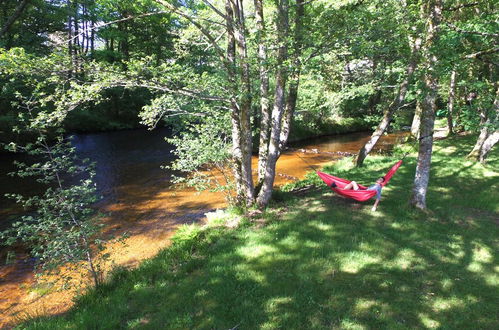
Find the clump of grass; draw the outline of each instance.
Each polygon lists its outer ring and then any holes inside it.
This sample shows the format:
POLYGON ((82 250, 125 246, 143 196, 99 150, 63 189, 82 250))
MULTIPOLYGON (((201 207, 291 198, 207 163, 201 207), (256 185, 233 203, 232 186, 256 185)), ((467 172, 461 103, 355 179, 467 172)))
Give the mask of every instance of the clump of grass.
MULTIPOLYGON (((453 329, 474 328, 495 329, 499 321, 497 309, 499 279, 497 258, 499 159, 497 149, 491 156, 488 167, 467 162, 460 147, 472 144, 471 138, 440 141, 436 144, 428 202, 433 214, 427 215, 413 210, 408 205, 416 162, 415 157, 409 156, 383 192, 383 200, 376 214, 370 211, 370 203, 363 204, 338 197, 313 174, 297 185, 316 185, 317 189, 299 196, 284 192, 271 209, 261 215, 268 220, 263 228, 252 226, 249 220, 237 228, 227 228, 221 220, 208 227, 191 226, 182 228, 173 239, 173 244, 154 258, 146 261, 136 271, 120 270, 103 286, 79 298, 75 307, 67 315, 34 319, 22 324, 23 328, 45 329, 64 328, 261 328, 265 329, 284 328, 446 328, 453 329)), ((367 184, 389 168, 397 158, 390 157, 368 157, 365 167, 359 169, 350 167, 347 160, 323 169, 341 176, 350 177, 367 184)))

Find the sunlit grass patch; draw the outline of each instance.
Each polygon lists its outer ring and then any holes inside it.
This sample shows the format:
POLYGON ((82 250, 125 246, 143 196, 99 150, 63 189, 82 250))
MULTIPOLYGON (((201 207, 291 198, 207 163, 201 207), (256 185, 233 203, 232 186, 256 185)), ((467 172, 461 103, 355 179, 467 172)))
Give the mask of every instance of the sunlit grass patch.
POLYGON ((340 261, 341 263, 341 270, 345 272, 354 274, 359 272, 362 268, 370 264, 376 263, 380 262, 380 259, 363 252, 359 252, 355 251, 356 252, 350 252, 341 257, 340 261))
POLYGON ((392 262, 393 267, 403 270, 412 268, 423 265, 425 263, 424 259, 416 254, 416 252, 411 249, 401 249, 394 258, 392 262))
POLYGON ((420 313, 420 315, 419 316, 423 326, 430 329, 434 329, 440 327, 441 323, 433 319, 426 313, 420 313))

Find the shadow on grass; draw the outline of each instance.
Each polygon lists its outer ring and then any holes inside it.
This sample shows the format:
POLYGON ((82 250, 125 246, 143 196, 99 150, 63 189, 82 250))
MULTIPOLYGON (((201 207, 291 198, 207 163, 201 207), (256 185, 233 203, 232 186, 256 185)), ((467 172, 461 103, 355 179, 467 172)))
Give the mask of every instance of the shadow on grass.
MULTIPOLYGON (((476 201, 490 196, 497 201, 498 191, 488 191, 481 187, 497 187, 497 174, 484 176, 486 169, 453 162, 450 157, 436 157, 433 168, 434 176, 428 197, 429 205, 436 210, 428 217, 410 209, 407 203, 414 174, 415 160, 408 158, 383 192, 383 201, 377 213, 370 213, 370 204, 351 202, 336 196, 327 187, 300 197, 283 198, 267 216, 267 226, 259 229, 249 225, 234 230, 218 227, 208 229, 190 228, 183 230, 175 244, 144 264, 138 270, 117 272, 112 280, 101 288, 80 298, 75 309, 61 317, 33 320, 25 326, 42 329, 66 327, 77 328, 243 328, 472 328, 493 329, 498 325, 499 278, 497 274, 498 227, 493 220, 498 217, 492 204, 475 205, 476 201), (460 166, 460 175, 451 174, 460 166)), ((381 158, 370 161, 367 169, 348 171, 358 181, 368 183, 392 163, 393 159, 381 158)))

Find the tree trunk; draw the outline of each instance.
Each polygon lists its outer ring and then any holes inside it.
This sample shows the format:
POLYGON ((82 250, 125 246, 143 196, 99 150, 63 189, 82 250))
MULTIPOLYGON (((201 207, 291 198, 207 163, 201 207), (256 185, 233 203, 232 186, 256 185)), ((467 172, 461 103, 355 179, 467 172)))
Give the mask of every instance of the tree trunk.
POLYGON ((74 49, 73 30, 73 21, 72 12, 74 12, 70 9, 73 7, 72 0, 68 0, 67 7, 68 5, 68 12, 67 10, 68 15, 67 20, 67 35, 68 39, 67 43, 68 51, 68 55, 70 60, 71 66, 68 71, 69 71, 69 77, 72 77, 74 69, 74 52, 73 54, 74 49))
MULTIPOLYGON (((93 57, 95 50, 95 21, 94 21, 95 19, 92 13, 92 16, 90 24, 91 31, 90 38, 90 48, 91 56, 93 57)), ((108 43, 106 39, 106 49, 108 43)))
POLYGON ((11 15, 7 21, 6 21, 4 25, 0 31, 0 38, 1 38, 7 33, 18 18, 20 17, 27 6, 29 4, 30 0, 23 0, 16 8, 12 16, 11 15))
POLYGON ((422 103, 419 98, 420 98, 421 92, 419 89, 417 92, 416 108, 411 126, 410 136, 409 136, 408 140, 416 139, 420 138, 419 137, 421 122, 422 111, 423 111, 422 103))
POLYGON ((240 60, 240 72, 242 85, 241 98, 241 119, 243 154, 243 163, 242 172, 244 180, 245 196, 246 206, 251 206, 254 202, 254 187, 252 175, 252 140, 251 117, 251 109, 252 99, 249 60, 247 54, 246 29, 245 24, 245 18, 243 4, 243 0, 236 1, 238 11, 236 17, 237 24, 236 35, 236 46, 240 60))
POLYGON ((496 144, 499 142, 499 131, 497 131, 493 133, 489 135, 489 136, 484 142, 481 149, 479 157, 479 161, 483 164, 485 164, 487 158, 490 151, 494 146, 496 144))
POLYGON ((488 128, 489 119, 487 116, 486 110, 482 109, 480 112, 480 127, 481 125, 480 133, 474 146, 472 150, 467 156, 467 158, 479 160, 480 152, 482 148, 483 144, 488 137, 489 135, 489 126, 488 128))
POLYGON ((452 135, 454 134, 453 129, 453 117, 455 101, 456 87, 456 71, 457 70, 453 69, 450 79, 449 93, 448 114, 447 113, 448 131, 448 136, 452 135))
POLYGON ((279 46, 277 60, 276 85, 274 99, 274 104, 272 112, 271 125, 271 133, 264 178, 262 187, 257 198, 257 204, 261 207, 266 206, 271 198, 275 174, 275 168, 280 152, 279 147, 281 128, 281 122, 284 110, 286 82, 287 80, 287 72, 285 62, 288 56, 287 41, 289 28, 288 13, 289 7, 288 0, 280 0, 278 6, 278 26, 277 26, 279 46))
POLYGON ((497 127, 493 128, 493 123, 499 121, 499 88, 496 87, 496 94, 495 99, 493 104, 494 112, 489 117, 486 110, 482 110, 480 114, 481 118, 481 128, 479 136, 472 151, 468 154, 467 158, 472 158, 484 163, 487 157, 489 152, 492 148, 497 142, 497 135, 499 131, 497 127), (495 116, 497 118, 492 118, 495 116))
POLYGON ((433 141, 433 132, 435 116, 437 92, 438 92, 437 74, 435 70, 437 63, 437 58, 435 54, 434 45, 438 40, 439 26, 441 21, 442 9, 442 4, 441 0, 432 0, 423 3, 424 8, 428 18, 426 41, 424 47, 424 58, 426 63, 425 78, 424 82, 425 86, 425 97, 422 104, 423 108, 420 131, 418 161, 417 163, 411 203, 414 207, 422 210, 426 210, 426 195, 429 182, 433 141))
POLYGON ((302 52, 303 42, 303 18, 305 15, 305 9, 303 0, 296 0, 296 8, 293 52, 293 67, 289 77, 289 86, 282 123, 279 150, 281 152, 286 148, 288 141, 293 117, 295 112, 297 101, 301 70, 301 62, 300 57, 302 52))
POLYGON ((270 140, 270 115, 271 117, 269 94, 269 83, 267 59, 266 38, 265 24, 263 10, 263 0, 255 0, 255 11, 257 30, 258 53, 260 84, 260 130, 259 145, 258 168, 258 178, 257 191, 259 191, 263 183, 267 161, 269 138, 270 140))
POLYGON ((231 96, 232 112, 231 110, 234 173, 236 184, 236 198, 238 203, 246 206, 252 205, 254 201, 254 192, 251 168, 251 158, 252 146, 250 120, 251 100, 250 95, 249 69, 247 60, 246 45, 244 37, 244 17, 242 11, 242 2, 235 2, 228 0, 225 5, 227 20, 227 56, 229 72, 229 83, 231 86, 233 95, 231 96), (237 97, 240 93, 236 77, 240 77, 241 83, 243 90, 240 105, 237 97), (237 75, 236 64, 237 54, 240 58, 240 76, 237 75))
POLYGON ((367 156, 372 150, 381 136, 384 134, 390 123, 396 110, 401 107, 405 99, 410 81, 417 65, 417 61, 421 40, 418 38, 414 39, 410 38, 411 48, 411 59, 407 66, 405 79, 401 83, 397 95, 385 112, 382 120, 367 142, 360 150, 356 159, 356 166, 361 166, 367 156))

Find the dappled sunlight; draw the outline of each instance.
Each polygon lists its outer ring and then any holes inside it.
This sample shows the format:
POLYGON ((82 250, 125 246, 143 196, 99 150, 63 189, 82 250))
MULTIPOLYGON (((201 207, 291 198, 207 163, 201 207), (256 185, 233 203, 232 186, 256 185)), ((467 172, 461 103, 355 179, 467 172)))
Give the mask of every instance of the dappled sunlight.
POLYGON ((276 248, 272 246, 259 244, 260 245, 252 246, 246 246, 239 249, 237 250, 238 254, 247 259, 250 260, 254 259, 277 252, 276 248))
POLYGON ((411 249, 401 249, 394 258, 391 264, 395 267, 402 270, 406 270, 410 268, 418 267, 421 268, 425 263, 424 259, 420 257, 411 249))
POLYGON ((451 309, 461 309, 465 308, 466 304, 463 300, 456 297, 444 298, 438 298, 437 296, 432 304, 432 308, 435 312, 439 312, 444 311, 451 309))
POLYGON ((426 313, 421 313, 420 312, 419 317, 423 326, 430 329, 434 329, 440 327, 441 323, 433 319, 426 313))
POLYGON ((359 252, 350 252, 340 257, 340 262, 341 266, 340 267, 341 271, 348 273, 355 274, 359 272, 360 270, 368 265, 378 263, 381 261, 379 257, 375 257, 363 252, 359 252))

